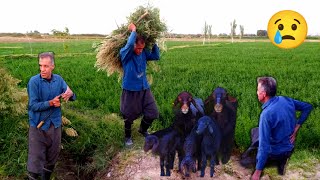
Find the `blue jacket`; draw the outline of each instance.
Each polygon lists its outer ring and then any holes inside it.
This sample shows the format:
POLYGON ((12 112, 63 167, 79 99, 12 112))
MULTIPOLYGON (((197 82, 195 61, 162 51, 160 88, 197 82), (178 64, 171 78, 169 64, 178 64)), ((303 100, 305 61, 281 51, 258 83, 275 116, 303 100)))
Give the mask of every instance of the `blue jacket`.
POLYGON ((125 47, 121 48, 120 53, 121 61, 123 68, 124 72, 122 84, 122 88, 127 90, 134 91, 139 91, 151 88, 147 80, 146 73, 147 61, 150 60, 159 60, 160 56, 160 52, 158 46, 155 44, 152 49, 152 53, 146 49, 144 49, 142 53, 140 55, 136 55, 134 52, 134 47, 136 39, 137 33, 135 32, 131 32, 131 33, 125 46, 125 47))
MULTIPOLYGON (((61 126, 61 107, 50 107, 49 100, 51 100, 55 97, 65 92, 67 88, 67 84, 60 75, 52 74, 52 78, 50 82, 42 78, 40 74, 38 74, 30 78, 27 89, 29 98, 28 109, 29 118, 29 122, 30 126, 35 127, 39 124, 39 122, 45 118, 52 110, 52 114, 45 120, 45 122, 41 128, 41 129, 47 131, 49 128, 52 122, 55 128, 61 126)), ((70 99, 70 101, 75 100, 75 93, 70 99)))
POLYGON ((294 145, 290 141, 290 136, 293 134, 296 124, 302 125, 307 118, 310 113, 312 109, 312 105, 308 103, 303 102, 292 99, 288 97, 278 96, 273 97, 263 104, 262 108, 262 112, 260 116, 259 129, 259 146, 258 150, 257 159, 256 169, 261 170, 263 169, 268 158, 269 154, 276 155, 283 154, 281 153, 292 151, 294 145), (301 111, 301 114, 297 122, 296 118, 296 111, 301 111))

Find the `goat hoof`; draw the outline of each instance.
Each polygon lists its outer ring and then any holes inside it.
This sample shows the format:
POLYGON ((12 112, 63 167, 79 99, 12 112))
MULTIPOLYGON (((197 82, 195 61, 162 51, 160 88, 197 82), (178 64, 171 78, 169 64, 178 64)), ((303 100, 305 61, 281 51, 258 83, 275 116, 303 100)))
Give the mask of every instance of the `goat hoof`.
POLYGON ((161 173, 160 176, 165 176, 165 174, 163 173, 161 173))

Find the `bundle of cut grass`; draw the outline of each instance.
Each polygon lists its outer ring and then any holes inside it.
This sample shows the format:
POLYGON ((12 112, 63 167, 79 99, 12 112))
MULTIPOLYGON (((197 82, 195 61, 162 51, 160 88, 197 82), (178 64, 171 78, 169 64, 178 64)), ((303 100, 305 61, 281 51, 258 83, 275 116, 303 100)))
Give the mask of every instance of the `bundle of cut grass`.
POLYGON ((62 116, 62 120, 63 130, 67 135, 67 136, 74 137, 78 136, 78 135, 77 131, 70 125, 72 124, 70 120, 64 116, 62 116), (67 127, 67 126, 71 126, 72 127, 67 127))
POLYGON ((130 34, 128 30, 128 26, 131 22, 135 24, 137 33, 145 38, 146 42, 146 48, 152 48, 152 46, 163 34, 167 29, 165 23, 160 20, 159 12, 159 8, 147 7, 139 6, 134 13, 127 17, 128 21, 127 24, 123 24, 117 29, 113 31, 111 35, 106 38, 97 48, 98 52, 96 56, 97 62, 96 60, 95 66, 100 70, 106 71, 109 76, 115 73, 119 73, 119 80, 123 75, 123 70, 122 65, 120 59, 120 48, 124 47, 130 34))

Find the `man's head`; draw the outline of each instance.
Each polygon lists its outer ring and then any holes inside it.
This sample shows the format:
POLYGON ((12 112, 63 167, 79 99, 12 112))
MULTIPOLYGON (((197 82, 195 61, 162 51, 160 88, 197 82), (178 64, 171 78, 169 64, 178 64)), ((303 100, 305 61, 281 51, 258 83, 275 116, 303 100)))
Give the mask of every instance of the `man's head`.
POLYGON ((39 63, 40 73, 41 77, 47 79, 51 79, 52 73, 53 70, 55 66, 54 65, 54 53, 52 52, 43 52, 38 55, 39 63))
POLYGON ((136 39, 136 41, 134 47, 134 51, 136 55, 140 55, 142 52, 145 46, 145 40, 142 36, 138 36, 136 39))
POLYGON ((276 80, 272 77, 258 77, 257 80, 258 85, 257 88, 257 92, 258 100, 263 103, 264 103, 270 99, 272 97, 276 95, 276 80))

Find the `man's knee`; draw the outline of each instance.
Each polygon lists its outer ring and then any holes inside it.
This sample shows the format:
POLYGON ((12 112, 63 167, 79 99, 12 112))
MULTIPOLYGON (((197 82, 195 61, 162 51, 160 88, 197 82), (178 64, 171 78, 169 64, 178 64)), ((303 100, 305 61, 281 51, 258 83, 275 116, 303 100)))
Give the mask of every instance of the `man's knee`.
POLYGON ((157 111, 156 113, 147 115, 144 116, 143 119, 146 123, 152 123, 154 120, 159 118, 159 114, 157 111))
POLYGON ((43 166, 44 168, 45 161, 42 156, 30 155, 29 153, 27 164, 27 168, 28 172, 31 172, 36 174, 40 174, 42 171, 43 166))
POLYGON ((124 122, 128 124, 128 123, 132 124, 134 121, 134 120, 138 119, 139 115, 127 114, 123 114, 122 112, 122 117, 124 121, 124 122))
POLYGON ((151 110, 149 110, 144 113, 144 119, 146 119, 146 121, 152 121, 159 118, 159 112, 157 108, 155 107, 151 110))

